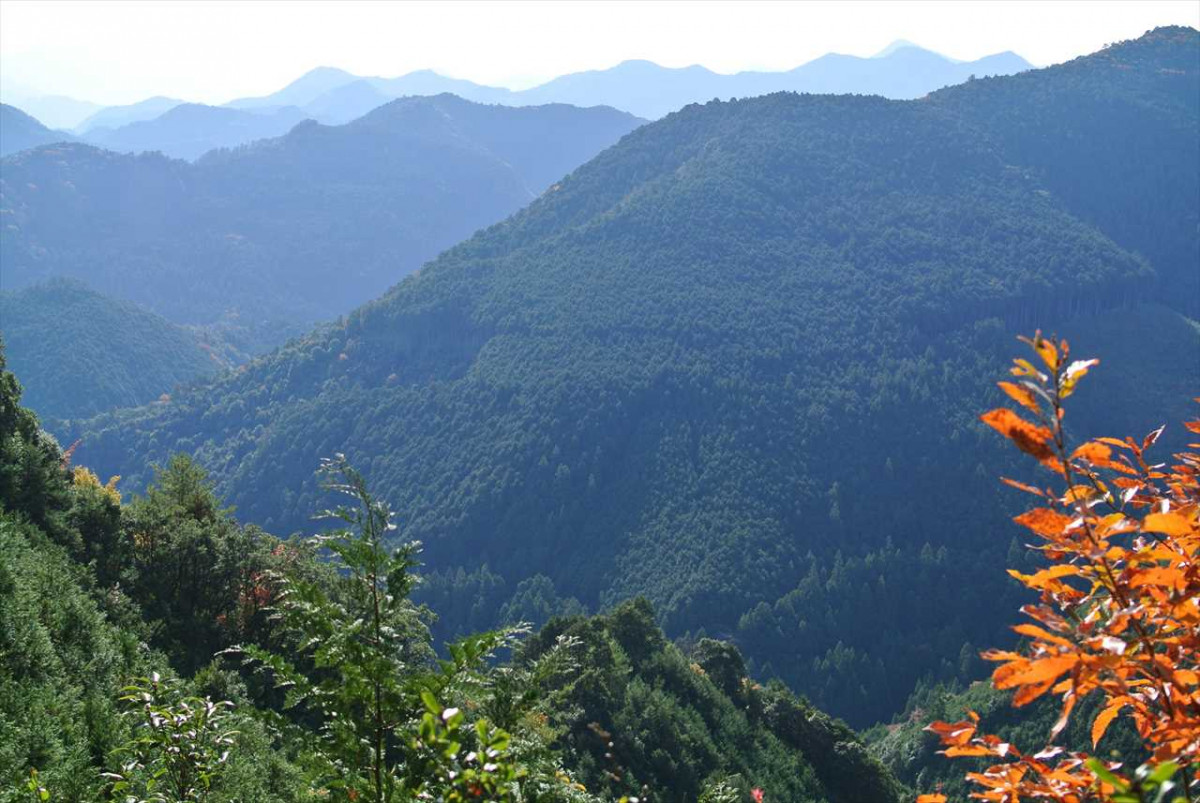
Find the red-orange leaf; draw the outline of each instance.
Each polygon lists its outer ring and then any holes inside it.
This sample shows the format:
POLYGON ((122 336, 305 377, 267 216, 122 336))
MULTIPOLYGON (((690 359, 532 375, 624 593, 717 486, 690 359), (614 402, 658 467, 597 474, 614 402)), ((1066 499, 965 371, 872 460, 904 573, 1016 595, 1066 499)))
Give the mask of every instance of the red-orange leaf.
POLYGON ((1040 408, 1037 399, 1032 391, 1027 388, 1017 384, 1005 381, 1001 381, 996 384, 1012 399, 1033 412, 1039 412, 1040 408))
POLYGON ((996 688, 1001 689, 1011 688, 1017 686, 1042 683, 1052 681, 1064 673, 1070 671, 1078 662, 1078 657, 1072 654, 1049 657, 1029 662, 1010 673, 1000 673, 1005 667, 999 667, 993 675, 994 684, 996 688))
POLYGON ((1155 513, 1146 516, 1142 525, 1143 531, 1164 533, 1173 536, 1181 536, 1189 534, 1195 527, 1183 516, 1176 513, 1155 513))
POLYGON ((1034 531, 1038 534, 1050 538, 1054 538, 1062 534, 1072 520, 1067 516, 1047 508, 1035 508, 1015 518, 1015 522, 1034 531))
POLYGON ((1136 572, 1129 582, 1130 587, 1137 587, 1147 585, 1173 587, 1181 585, 1185 577, 1184 573, 1179 569, 1171 567, 1155 567, 1136 572))
POLYGON ((1091 731, 1091 735, 1093 743, 1093 748, 1097 746, 1099 741, 1102 737, 1123 706, 1123 703, 1118 703, 1103 710, 1096 718, 1093 723, 1091 731))
POLYGON ((1007 408, 997 408, 981 416, 982 421, 1010 439, 1023 451, 1040 460, 1053 459, 1054 453, 1049 444, 1052 434, 1048 428, 1031 424, 1007 408))
POLYGON ((1075 449, 1071 456, 1072 459, 1081 459, 1094 464, 1104 464, 1111 460, 1112 452, 1111 447, 1099 442, 1094 441, 1086 443, 1075 449))

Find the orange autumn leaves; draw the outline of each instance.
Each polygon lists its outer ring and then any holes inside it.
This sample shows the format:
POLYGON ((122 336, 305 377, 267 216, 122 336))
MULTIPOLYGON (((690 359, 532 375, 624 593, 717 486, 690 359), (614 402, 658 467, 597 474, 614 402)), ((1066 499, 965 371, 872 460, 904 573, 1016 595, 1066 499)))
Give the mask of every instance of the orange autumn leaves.
MULTIPOLYGON (((1155 462, 1148 454, 1163 431, 1162 427, 1141 440, 1100 438, 1070 449, 1064 427, 1064 403, 1097 360, 1069 361, 1069 344, 1040 337, 1022 338, 1034 351, 1034 360, 1015 359, 1011 380, 999 386, 1023 410, 995 409, 980 418, 1051 472, 1049 484, 1003 481, 1037 499, 1034 507, 1014 519, 1032 536, 1030 546, 1044 554, 1046 567, 1031 574, 1009 573, 1038 595, 1038 602, 1021 609, 1031 620, 1014 628, 1026 641, 1018 651, 988 650, 982 656, 998 664, 991 677, 995 688, 1014 690, 1013 704, 1021 707, 1049 693, 1061 699, 1061 713, 1048 738, 1051 744, 1066 725, 1079 700, 1099 694, 1103 702, 1089 729, 1094 749, 1117 718, 1129 718, 1151 759, 1137 770, 1051 745, 1030 756, 995 736, 980 733, 977 715, 956 723, 935 722, 926 729, 939 736, 946 755, 995 758, 993 766, 966 776, 977 788, 972 798, 1008 803, 1029 800, 1079 802, 1104 800, 1196 800, 1191 768, 1200 763, 1200 458, 1200 443, 1164 462, 1155 462)), ((944 794, 921 794, 917 803, 945 803, 944 794)), ((1200 433, 1200 421, 1184 423, 1190 433, 1200 433)))

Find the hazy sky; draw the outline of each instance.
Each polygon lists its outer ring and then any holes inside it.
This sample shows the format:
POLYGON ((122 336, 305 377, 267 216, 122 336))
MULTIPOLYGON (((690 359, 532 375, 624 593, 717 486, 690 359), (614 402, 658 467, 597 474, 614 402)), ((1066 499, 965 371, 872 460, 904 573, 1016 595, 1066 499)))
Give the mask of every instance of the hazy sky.
POLYGON ((1198 0, 1069 2, 688 2, 440 2, 227 2, 223 0, 152 2, 0 0, 0 81, 6 92, 28 88, 112 105, 164 94, 209 103, 272 92, 314 66, 330 64, 358 74, 392 76, 423 68, 483 83, 521 88, 567 72, 607 67, 626 59, 645 58, 669 66, 704 65, 719 72, 791 68, 829 51, 869 56, 900 37, 963 60, 1011 49, 1039 66, 1060 62, 1163 24, 1200 25, 1198 0))

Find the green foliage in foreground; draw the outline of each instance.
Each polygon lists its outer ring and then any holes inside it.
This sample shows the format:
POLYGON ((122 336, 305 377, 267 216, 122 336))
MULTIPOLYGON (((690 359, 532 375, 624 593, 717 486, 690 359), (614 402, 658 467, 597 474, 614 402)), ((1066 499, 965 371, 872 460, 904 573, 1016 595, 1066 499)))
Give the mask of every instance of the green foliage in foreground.
POLYGON ((520 630, 466 636, 435 657, 428 627, 434 614, 410 600, 417 547, 384 541, 392 514, 343 461, 332 462, 327 473, 353 503, 336 511, 347 526, 307 542, 284 542, 234 521, 194 462, 179 456, 162 469, 146 494, 122 505, 117 485, 75 466, 19 402, 19 385, 0 362, 0 803, 17 803, 45 793, 51 801, 142 803, 280 801, 532 801, 588 803, 634 793, 646 801, 750 801, 752 790, 763 789, 769 800, 841 803, 900 801, 903 790, 851 731, 776 685, 763 689, 753 684, 735 647, 706 639, 686 653, 665 639, 647 602, 629 603, 604 616, 560 618, 523 643, 520 630), (242 655, 255 673, 212 657, 218 650, 242 655))

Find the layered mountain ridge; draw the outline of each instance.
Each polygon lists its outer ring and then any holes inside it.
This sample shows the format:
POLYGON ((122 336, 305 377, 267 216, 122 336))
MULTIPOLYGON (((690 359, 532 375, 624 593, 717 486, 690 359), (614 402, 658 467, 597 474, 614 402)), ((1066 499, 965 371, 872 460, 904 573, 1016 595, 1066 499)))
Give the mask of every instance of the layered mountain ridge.
POLYGON ((968 678, 970 644, 1003 643, 1015 593, 993 567, 1023 561, 1015 531, 979 522, 1002 522, 1009 505, 993 478, 1010 461, 976 421, 1017 332, 1041 325, 1107 357, 1074 421, 1083 432, 1103 417, 1105 432, 1149 431, 1145 409, 1182 416, 1193 379, 1167 369, 1200 355, 1189 299, 1175 291, 1197 246, 1195 154, 1182 147, 1198 132, 1200 34, 1170 27, 1062 66, 1006 78, 980 79, 920 101, 782 94, 686 108, 624 137, 511 218, 453 247, 376 301, 244 369, 158 405, 96 420, 69 433, 84 436, 83 461, 139 484, 151 463, 184 449, 210 468, 242 515, 279 531, 302 526, 316 504, 312 470, 322 455, 345 452, 402 514, 404 536, 424 540, 432 567, 496 572, 511 583, 541 573, 559 594, 601 607, 641 593, 655 601, 670 632, 734 636, 763 675, 775 674, 857 725, 890 716, 919 677, 968 678), (1135 191, 1073 192, 1123 170, 1129 142, 1160 143, 1135 191), (1137 210, 1152 186, 1175 217, 1158 227, 1137 210), (1092 138, 1083 158, 1059 162, 1037 154, 1069 152, 1082 129, 1092 138))
POLYGON ((334 317, 380 293, 442 249, 519 209, 553 182, 640 124, 637 118, 609 109, 483 107, 452 96, 400 99, 344 127, 302 123, 282 137, 210 154, 193 165, 154 154, 122 155, 81 144, 54 145, 13 155, 4 160, 0 199, 7 226, 0 244, 3 289, 15 289, 62 275, 83 280, 102 293, 135 301, 180 324, 210 324, 234 315, 247 327, 296 332, 313 322, 334 317))

